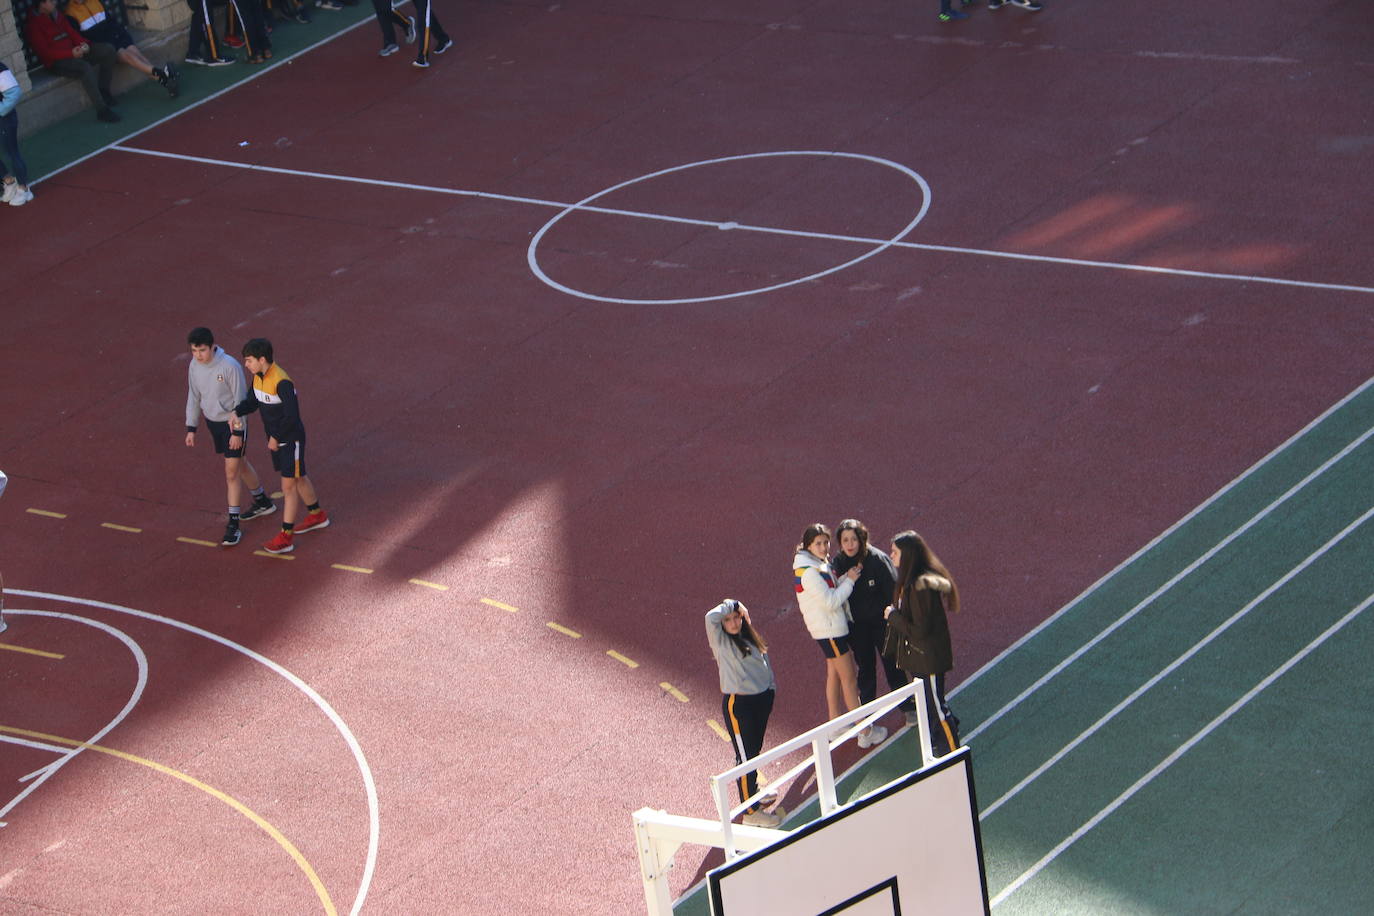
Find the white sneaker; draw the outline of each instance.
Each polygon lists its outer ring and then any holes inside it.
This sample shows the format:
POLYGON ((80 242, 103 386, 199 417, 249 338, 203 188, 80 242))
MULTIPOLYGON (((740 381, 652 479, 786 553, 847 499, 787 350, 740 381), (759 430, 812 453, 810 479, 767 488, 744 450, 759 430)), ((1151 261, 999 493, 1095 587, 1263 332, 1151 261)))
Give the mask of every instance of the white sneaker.
POLYGON ((775 813, 763 809, 759 809, 744 815, 743 820, 743 824, 749 826, 772 828, 776 828, 780 826, 782 822, 782 817, 775 813))
POLYGON ((25 189, 23 190, 17 190, 11 197, 8 202, 10 206, 15 207, 22 206, 28 202, 33 200, 34 196, 31 190, 25 189))
POLYGON ((918 724, 918 715, 915 709, 904 711, 905 723, 908 727, 916 727, 918 724))
POLYGON ((8 203, 17 191, 18 187, 17 181, 11 181, 3 184, 3 195, 0 195, 0 203, 8 203))
POLYGON ((867 748, 878 745, 887 738, 888 732, 884 726, 874 725, 859 734, 858 739, 858 744, 860 748, 867 748))

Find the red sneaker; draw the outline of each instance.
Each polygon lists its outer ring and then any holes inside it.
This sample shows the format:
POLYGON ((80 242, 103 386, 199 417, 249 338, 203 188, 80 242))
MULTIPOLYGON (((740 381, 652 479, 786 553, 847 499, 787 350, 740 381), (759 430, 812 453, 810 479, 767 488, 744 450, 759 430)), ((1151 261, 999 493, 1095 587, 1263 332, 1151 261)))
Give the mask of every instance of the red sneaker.
POLYGON ((224 44, 232 48, 240 48, 244 47, 245 43, 244 39, 236 35, 226 35, 221 38, 224 44))
POLYGON ((313 512, 309 512, 295 527, 295 533, 302 533, 324 528, 329 526, 330 521, 323 509, 320 509, 313 512))
POLYGON ((271 540, 264 545, 263 549, 268 552, 274 554, 279 554, 291 552, 294 548, 293 541, 293 533, 282 530, 278 532, 271 540))

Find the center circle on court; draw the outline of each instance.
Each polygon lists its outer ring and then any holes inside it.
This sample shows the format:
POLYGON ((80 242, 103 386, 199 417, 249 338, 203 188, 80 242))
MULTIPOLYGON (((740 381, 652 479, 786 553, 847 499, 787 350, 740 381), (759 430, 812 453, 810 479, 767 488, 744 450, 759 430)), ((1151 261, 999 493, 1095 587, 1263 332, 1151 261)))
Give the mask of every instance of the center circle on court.
POLYGON ((527 262, 533 274, 546 285, 572 296, 607 303, 647 305, 662 305, 710 302, 755 295, 806 283, 851 267, 887 249, 907 236, 924 218, 929 209, 931 200, 930 188, 922 176, 902 164, 871 155, 833 151, 774 151, 724 157, 682 164, 630 179, 596 193, 564 208, 541 227, 532 238, 527 249, 527 262), (872 246, 861 254, 825 269, 774 284, 713 295, 672 298, 623 298, 596 294, 561 283, 548 275, 540 265, 538 253, 540 242, 563 219, 579 211, 618 215, 633 219, 660 220, 715 228, 721 231, 761 232, 814 239, 831 239, 844 244, 872 242, 872 246), (785 227, 761 227, 747 226, 731 220, 714 221, 599 207, 594 202, 617 191, 667 175, 691 169, 746 160, 780 157, 813 157, 856 160, 880 165, 895 170, 919 187, 921 204, 914 218, 888 239, 868 239, 845 235, 790 230, 785 227))

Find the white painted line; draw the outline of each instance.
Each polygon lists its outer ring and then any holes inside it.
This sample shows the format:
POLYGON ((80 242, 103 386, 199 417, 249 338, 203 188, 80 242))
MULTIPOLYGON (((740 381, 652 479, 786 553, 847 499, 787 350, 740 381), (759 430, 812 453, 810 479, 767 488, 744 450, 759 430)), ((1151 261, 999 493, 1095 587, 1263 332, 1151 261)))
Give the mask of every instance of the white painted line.
MULTIPOLYGON (((819 274, 770 287, 719 296, 668 300, 626 299, 592 296, 564 287, 543 276, 534 263, 530 265, 544 282, 571 295, 614 303, 649 304, 708 301, 764 292, 835 272, 867 258, 889 247, 1104 269, 1334 291, 1374 293, 1374 286, 1326 283, 1253 275, 1244 275, 1031 254, 912 242, 899 240, 923 217, 929 203, 929 193, 919 216, 893 239, 793 230, 783 228, 732 223, 715 219, 692 219, 657 213, 592 206, 589 201, 623 186, 688 166, 681 166, 629 180, 576 203, 561 202, 503 194, 276 167, 131 147, 118 143, 107 148, 122 152, 268 173, 493 200, 559 209, 564 211, 539 231, 541 235, 558 219, 573 211, 613 215, 667 222, 737 230, 875 246, 874 250, 819 274)), ((790 151, 755 155, 853 155, 830 151, 790 151)), ((738 156, 709 161, 717 162, 748 157, 738 156)), ((539 234, 531 241, 531 247, 539 241, 539 234)))
MULTIPOLYGON (((330 720, 349 748, 361 775, 367 800, 369 823, 368 847, 362 877, 350 914, 354 916, 361 910, 374 875, 379 847, 379 809, 376 785, 369 765, 356 738, 343 720, 327 701, 295 674, 274 661, 244 646, 210 631, 175 619, 107 602, 19 589, 5 589, 7 594, 79 604, 125 614, 164 624, 194 634, 238 652, 266 667, 286 680, 307 696, 330 720)), ((95 737, 86 743, 97 743, 95 737)), ((5 809, 0 809, 1 818, 5 809)))
POLYGON ((989 816, 1131 705, 1141 696, 1167 677, 1321 557, 1352 532, 1374 515, 1374 508, 1371 508, 1312 553, 1204 637, 1149 679, 1023 779, 980 812, 980 819, 989 816))
MULTIPOLYGON (((59 754, 66 752, 70 748, 58 746, 10 735, 0 734, 0 742, 8 743, 59 754)), ((41 769, 21 778, 22 782, 41 772, 41 769)))
MULTIPOLYGON (((118 140, 97 149, 31 182, 35 186, 108 150, 118 148, 123 141, 139 136, 200 107, 241 86, 260 78, 278 67, 286 65, 312 51, 372 21, 368 17, 322 39, 285 58, 275 59, 272 63, 252 69, 250 75, 196 102, 187 104, 146 126, 123 136, 118 140)), ((278 499, 281 494, 275 494, 278 499)))
MULTIPOLYGON (((139 644, 126 633, 105 623, 66 613, 37 610, 21 610, 12 608, 7 612, 11 617, 24 616, 44 617, 71 621, 99 629, 113 636, 125 645, 133 656, 136 663, 137 675, 133 691, 121 710, 102 728, 86 741, 87 745, 97 743, 123 721, 137 705, 146 688, 148 676, 148 665, 146 656, 139 644)), ((29 776, 34 777, 24 789, 0 809, 1 820, 21 802, 71 760, 84 751, 82 747, 56 749, 62 757, 29 776)), ((5 589, 8 594, 30 597, 38 597, 35 593, 13 589, 5 589)))
POLYGON ((994 897, 990 903, 994 908, 1057 858, 1061 854, 1142 789, 1284 674, 1318 648, 1327 640, 1374 603, 1374 593, 1362 602, 1250 690, 1107 805, 994 897))
POLYGON ((1072 600, 982 666, 949 692, 949 697, 954 698, 965 688, 1032 639, 1062 616, 1089 598, 1110 580, 1142 558, 1171 535, 1307 435, 1374 384, 1374 377, 1371 377, 1223 487, 1094 583, 1072 600))
MULTIPOLYGON (((1195 571, 1335 464, 1374 435, 1374 428, 1370 428, 1279 497, 1228 535, 1082 646, 964 736, 966 742, 976 737, 1126 623, 1185 578, 1195 571)), ((1042 624, 1012 647, 1014 649, 1046 625, 1042 624)), ((1004 657, 1004 653, 992 661, 989 666, 1004 657)))

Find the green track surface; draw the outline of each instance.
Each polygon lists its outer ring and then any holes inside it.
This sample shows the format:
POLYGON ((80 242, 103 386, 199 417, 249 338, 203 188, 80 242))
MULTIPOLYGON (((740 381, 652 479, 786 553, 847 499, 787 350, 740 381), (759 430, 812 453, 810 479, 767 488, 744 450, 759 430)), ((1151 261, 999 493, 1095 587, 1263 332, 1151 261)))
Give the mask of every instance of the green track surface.
MULTIPOLYGON (((950 698, 972 750, 989 892, 997 914, 1374 913, 1368 858, 1374 846, 1374 790, 1366 762, 1374 752, 1374 670, 1374 410, 1374 384, 1367 384, 1060 612, 1020 645, 973 676, 950 698)), ((918 756, 909 731, 867 761, 840 789, 841 800, 856 797, 900 776, 918 756)), ((678 914, 707 913, 706 894, 694 893, 678 904, 678 914)), ((818 816, 813 804, 788 820, 792 828, 818 816)))
MULTIPOLYGON (((271 36, 274 58, 264 66, 244 63, 245 52, 225 49, 239 60, 233 65, 215 68, 187 65, 178 59, 172 62, 181 70, 180 95, 173 100, 159 84, 150 79, 119 96, 117 110, 123 120, 113 125, 98 121, 90 108, 23 138, 21 150, 35 185, 65 167, 183 111, 206 102, 227 89, 278 66, 288 66, 292 58, 373 16, 370 6, 357 5, 335 12, 312 10, 312 23, 277 22, 271 36)), ((161 56, 153 52, 153 63, 161 64, 161 56)), ((23 118, 22 100, 18 114, 23 118)))

